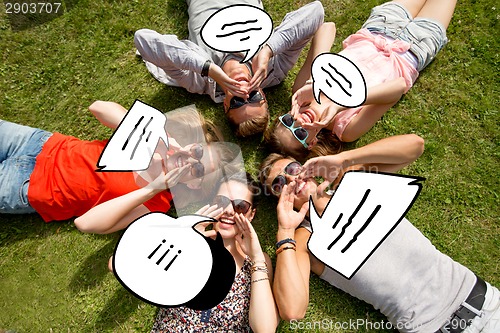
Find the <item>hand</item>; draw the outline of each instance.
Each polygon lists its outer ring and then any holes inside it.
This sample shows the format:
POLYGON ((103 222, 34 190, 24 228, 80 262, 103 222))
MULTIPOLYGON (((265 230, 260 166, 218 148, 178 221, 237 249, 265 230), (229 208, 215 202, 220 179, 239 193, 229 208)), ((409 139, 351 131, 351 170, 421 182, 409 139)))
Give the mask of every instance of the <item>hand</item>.
POLYGON ((300 108, 300 107, 311 104, 311 103, 314 99, 312 84, 307 84, 305 85, 299 89, 293 94, 291 102, 292 106, 291 112, 292 116, 296 116, 297 115, 300 108))
POLYGON ((244 85, 240 82, 232 79, 218 66, 212 63, 209 69, 209 77, 216 81, 219 85, 224 91, 228 91, 232 94, 241 98, 246 99, 248 98, 248 86, 244 85))
POLYGON ((304 219, 305 215, 309 208, 309 203, 305 202, 302 206, 299 212, 294 210, 294 195, 296 187, 296 182, 292 181, 291 183, 284 186, 281 194, 279 200, 277 208, 278 223, 278 227, 282 229, 291 230, 295 230, 300 224, 304 219))
POLYGON ((190 163, 179 168, 176 168, 166 173, 166 175, 162 168, 160 175, 146 186, 146 188, 157 190, 157 191, 166 190, 178 184, 179 180, 190 171, 191 167, 190 163))
MULTIPOLYGON (((195 214, 210 217, 216 219, 220 217, 223 212, 222 208, 215 205, 211 205, 207 204, 198 210, 195 214)), ((206 221, 208 222, 201 222, 195 225, 195 229, 206 237, 215 237, 218 233, 214 230, 205 230, 208 226, 213 224, 215 222, 206 221)))
POLYGON ((262 251, 258 237, 250 221, 244 215, 240 213, 241 214, 236 214, 234 219, 239 230, 240 234, 236 235, 235 238, 244 253, 249 256, 252 261, 264 260, 264 255, 262 251))
POLYGON ((260 85, 266 78, 268 69, 269 61, 272 56, 272 51, 267 44, 252 58, 252 66, 253 76, 250 82, 248 91, 252 91, 258 89, 260 85))
POLYGON ((299 177, 303 179, 308 178, 319 176, 325 179, 318 187, 317 192, 319 194, 323 192, 341 173, 345 167, 345 161, 341 152, 335 155, 323 156, 309 159, 302 167, 302 171, 299 177))
MULTIPOLYGON (((332 102, 325 106, 322 111, 320 119, 312 123, 305 123, 301 126, 307 130, 312 129, 316 129, 320 130, 328 126, 332 122, 336 115, 339 111, 345 108, 338 105, 332 102)), ((317 108, 323 108, 319 105, 314 101, 312 104, 317 108)))

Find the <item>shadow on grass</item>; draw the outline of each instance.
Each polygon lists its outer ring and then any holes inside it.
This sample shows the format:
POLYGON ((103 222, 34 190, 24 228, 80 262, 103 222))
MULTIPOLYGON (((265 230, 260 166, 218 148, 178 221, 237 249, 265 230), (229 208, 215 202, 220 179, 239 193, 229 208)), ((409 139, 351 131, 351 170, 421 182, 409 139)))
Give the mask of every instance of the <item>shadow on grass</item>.
POLYGON ((104 279, 108 274, 112 274, 108 271, 107 264, 108 260, 113 253, 116 245, 118 241, 119 235, 102 236, 108 238, 109 242, 86 258, 79 266, 77 271, 69 284, 69 287, 72 292, 77 293, 88 289, 97 287, 104 279))
POLYGON ((22 0, 24 1, 16 0, 12 1, 4 1, 6 13, 12 29, 15 32, 33 28, 51 21, 61 16, 66 12, 70 11, 81 0, 67 0, 45 1, 44 2, 31 0, 22 0))
POLYGON ((69 220, 67 221, 45 223, 38 214, 28 214, 18 215, 0 214, 0 245, 5 246, 10 245, 23 240, 38 237, 46 237, 56 233, 70 231, 74 229, 73 222, 69 220))
MULTIPOLYGON (((70 290, 76 294, 85 290, 97 288, 103 281, 108 274, 113 274, 108 271, 106 264, 109 258, 113 253, 119 238, 119 234, 104 236, 110 240, 106 244, 87 257, 79 266, 69 285, 70 290)), ((101 312, 97 316, 96 320, 88 330, 94 332, 113 331, 113 328, 125 322, 137 309, 142 302, 131 294, 123 287, 119 287, 112 296, 109 297, 101 312)))

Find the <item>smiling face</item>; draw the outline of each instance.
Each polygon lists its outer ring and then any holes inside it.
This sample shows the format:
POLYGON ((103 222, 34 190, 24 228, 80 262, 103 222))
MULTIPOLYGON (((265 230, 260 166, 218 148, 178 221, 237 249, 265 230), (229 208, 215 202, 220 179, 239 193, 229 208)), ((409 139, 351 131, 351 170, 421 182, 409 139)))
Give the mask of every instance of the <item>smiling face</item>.
MULTIPOLYGON (((281 121, 278 121, 274 131, 277 138, 285 149, 287 151, 299 151, 307 148, 295 137, 293 131, 298 128, 302 128, 303 124, 310 124, 321 120, 322 113, 315 102, 311 103, 311 104, 300 107, 297 114, 293 117, 294 121, 292 125, 288 127, 284 125, 281 121)), ((317 142, 317 135, 321 129, 315 128, 313 129, 307 129, 308 137, 304 140, 310 150, 317 142)))
MULTIPOLYGON (((278 176, 282 176, 286 179, 286 184, 290 184, 294 180, 296 184, 294 195, 294 207, 298 209, 306 202, 309 200, 310 196, 314 198, 316 197, 317 183, 313 178, 305 179, 301 179, 296 175, 291 175, 286 172, 286 169, 289 164, 296 161, 286 158, 282 158, 284 159, 277 160, 270 168, 268 176, 264 182, 269 189, 273 189, 273 183, 278 176)), ((275 191, 271 191, 274 195, 279 196, 280 194, 275 191)))
POLYGON ((167 157, 166 162, 166 172, 182 167, 188 164, 191 165, 189 172, 182 176, 178 183, 188 184, 192 188, 198 188, 204 176, 215 171, 218 163, 216 160, 217 155, 213 153, 209 145, 192 144, 184 147, 182 150, 178 151, 167 157))
MULTIPOLYGON (((265 117, 268 112, 268 107, 263 90, 259 88, 253 93, 258 92, 263 99, 257 98, 252 102, 252 92, 249 92, 251 97, 246 101, 238 97, 235 99, 241 99, 244 104, 237 108, 230 108, 231 104, 231 100, 235 97, 229 90, 224 89, 225 96, 224 101, 224 109, 228 118, 235 126, 254 118, 261 117, 265 117)), ((246 65, 240 63, 236 60, 232 59, 225 62, 222 68, 227 75, 232 79, 238 81, 244 85, 242 86, 248 86, 252 76, 249 69, 246 65)))
MULTIPOLYGON (((222 196, 230 200, 237 204, 239 200, 244 200, 252 205, 252 193, 247 184, 234 180, 229 180, 229 181, 222 183, 217 193, 217 196, 222 196)), ((235 210, 232 203, 229 203, 224 209, 223 213, 219 218, 217 223, 214 224, 214 229, 220 233, 223 238, 231 238, 235 236, 239 233, 239 230, 235 223, 235 210)), ((244 215, 248 220, 252 221, 255 214, 255 209, 251 205, 248 210, 244 215)), ((241 207, 245 206, 244 202, 240 206, 241 207)))

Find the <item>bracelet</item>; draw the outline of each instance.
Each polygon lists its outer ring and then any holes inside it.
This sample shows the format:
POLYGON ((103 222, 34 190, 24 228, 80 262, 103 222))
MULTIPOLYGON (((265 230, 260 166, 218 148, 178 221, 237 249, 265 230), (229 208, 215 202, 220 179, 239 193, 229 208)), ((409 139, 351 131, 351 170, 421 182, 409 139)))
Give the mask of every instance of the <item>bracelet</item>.
POLYGON ((251 273, 258 272, 258 271, 263 272, 267 274, 269 273, 268 270, 267 266, 255 266, 251 267, 251 273))
POLYGON ((201 76, 203 77, 207 77, 209 73, 209 69, 212 62, 212 60, 207 60, 204 64, 201 72, 201 76))
POLYGON ((314 81, 311 79, 309 79, 305 81, 304 86, 308 84, 313 84, 314 81))
POLYGON ((267 268, 267 263, 265 259, 261 260, 252 261, 249 256, 246 256, 246 259, 250 262, 251 266, 255 266, 258 263, 264 263, 266 266, 267 268))
POLYGON ((275 246, 276 250, 277 249, 284 244, 289 243, 294 244, 292 245, 296 245, 296 241, 290 238, 287 238, 277 242, 275 246))
POLYGON ((251 281, 252 283, 266 280, 269 280, 269 278, 267 277, 263 278, 256 279, 251 281))
POLYGON ((284 251, 284 250, 288 250, 291 249, 295 251, 296 251, 296 250, 295 246, 285 246, 287 247, 278 248, 280 249, 276 250, 276 255, 277 255, 284 251))

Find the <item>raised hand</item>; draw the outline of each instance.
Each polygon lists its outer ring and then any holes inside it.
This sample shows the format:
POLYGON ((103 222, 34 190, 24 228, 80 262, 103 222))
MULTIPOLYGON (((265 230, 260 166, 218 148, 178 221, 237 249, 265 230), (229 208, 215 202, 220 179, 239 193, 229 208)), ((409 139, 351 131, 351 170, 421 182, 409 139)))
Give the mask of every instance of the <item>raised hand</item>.
POLYGON ((335 154, 337 155, 322 156, 309 159, 302 167, 302 171, 299 177, 303 179, 315 177, 321 177, 325 180, 318 187, 317 192, 322 193, 342 172, 345 167, 345 161, 342 154, 335 154))
POLYGON ((294 210, 294 199, 296 186, 296 182, 292 181, 291 183, 284 186, 281 194, 279 200, 277 208, 278 224, 278 228, 286 230, 295 230, 300 224, 304 219, 305 215, 309 208, 309 203, 307 202, 304 203, 298 212, 294 210))
POLYGON ((252 91, 258 89, 267 76, 269 61, 272 56, 272 51, 268 45, 266 45, 252 58, 252 66, 253 76, 249 84, 249 91, 252 91))
POLYGON ((224 91, 228 91, 232 94, 236 96, 240 97, 247 100, 249 91, 248 89, 248 85, 243 85, 241 82, 231 79, 219 66, 212 63, 209 69, 209 77, 216 81, 219 85, 224 91))
MULTIPOLYGON (((210 217, 216 219, 220 217, 223 212, 222 208, 215 205, 211 205, 207 204, 198 210, 195 214, 210 217)), ((197 230, 206 237, 215 237, 218 233, 214 230, 205 230, 208 226, 213 224, 215 222, 206 221, 208 222, 203 222, 196 224, 195 229, 197 230)))
POLYGON ((235 214, 234 219, 237 226, 240 232, 239 234, 235 236, 236 241, 238 242, 242 250, 252 261, 263 260, 264 256, 258 237, 250 221, 244 215, 240 213, 241 214, 235 214))

